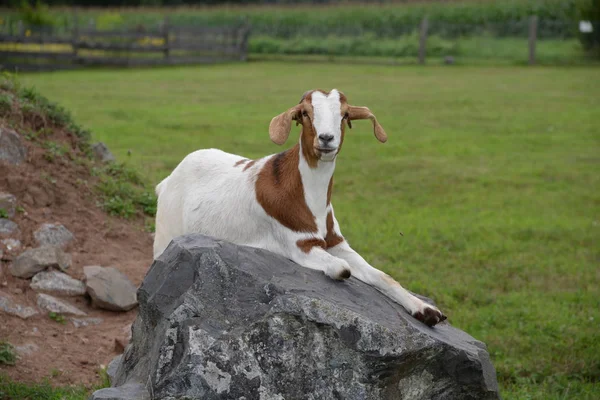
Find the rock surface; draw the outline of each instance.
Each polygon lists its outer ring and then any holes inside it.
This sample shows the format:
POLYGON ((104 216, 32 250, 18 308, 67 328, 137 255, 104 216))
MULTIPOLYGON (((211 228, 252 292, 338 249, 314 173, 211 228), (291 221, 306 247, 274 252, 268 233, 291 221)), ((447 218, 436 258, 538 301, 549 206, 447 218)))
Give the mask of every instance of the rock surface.
POLYGON ((8 219, 2 218, 0 218, 0 238, 4 238, 17 235, 21 232, 20 231, 18 225, 12 221, 8 219))
POLYGON ((37 301, 38 307, 46 311, 55 313, 60 314, 82 316, 86 316, 87 314, 72 305, 47 294, 38 294, 37 301))
POLYGON ((0 310, 8 314, 12 315, 17 316, 23 319, 26 319, 34 315, 38 314, 38 311, 33 308, 20 305, 15 302, 11 296, 5 293, 0 292, 0 310))
POLYGON ((94 153, 96 159, 100 161, 105 163, 108 162, 114 162, 115 158, 108 148, 104 143, 100 142, 99 142, 92 145, 92 150, 94 153))
POLYGON ((94 392, 93 399, 125 399, 131 387, 147 389, 137 393, 163 399, 393 399, 401 400, 499 399, 495 372, 484 344, 445 322, 432 329, 413 318, 402 308, 371 287, 353 278, 343 282, 335 282, 320 272, 303 268, 286 259, 263 250, 239 246, 198 235, 177 237, 153 264, 138 291, 139 311, 133 326, 133 337, 117 369, 112 388, 94 392))
POLYGON ((16 211, 16 207, 17 201, 15 196, 9 193, 0 192, 0 209, 3 209, 7 214, 9 218, 15 217, 14 216, 16 211))
POLYGON ((105 309, 115 311, 126 311, 134 308, 137 304, 136 291, 137 289, 125 275, 118 270, 112 267, 90 266, 85 266, 84 271, 87 291, 91 298, 94 306, 105 309))
POLYGON ((58 268, 62 270, 65 270, 71 266, 71 256, 63 252, 60 248, 52 246, 41 247, 27 250, 16 258, 9 268, 12 275, 21 278, 30 278, 39 272, 51 267, 58 268))
POLYGON ((69 243, 73 241, 74 237, 72 233, 66 228, 60 224, 52 224, 46 223, 41 226, 38 230, 34 232, 34 237, 39 246, 44 246, 49 245, 54 246, 58 246, 62 248, 66 247, 69 243))
POLYGON ((5 163, 15 165, 19 164, 25 160, 27 156, 27 150, 21 139, 20 135, 13 130, 5 128, 0 128, 0 163, 5 163))
POLYGON ((106 369, 107 375, 109 379, 110 382, 112 383, 116 374, 118 366, 121 364, 123 355, 121 354, 112 359, 110 363, 108 365, 106 369))
POLYGON ((56 271, 43 271, 34 276, 31 282, 30 287, 36 291, 46 292, 57 295, 68 296, 72 296, 85 295, 86 292, 86 288, 84 283, 71 277, 64 273, 56 271))
POLYGON ((5 248, 8 253, 14 253, 19 251, 21 247, 21 242, 18 240, 10 238, 6 239, 3 239, 1 242, 2 244, 5 248))
POLYGON ((71 318, 73 325, 77 328, 93 325, 98 325, 102 323, 104 319, 100 318, 71 318))

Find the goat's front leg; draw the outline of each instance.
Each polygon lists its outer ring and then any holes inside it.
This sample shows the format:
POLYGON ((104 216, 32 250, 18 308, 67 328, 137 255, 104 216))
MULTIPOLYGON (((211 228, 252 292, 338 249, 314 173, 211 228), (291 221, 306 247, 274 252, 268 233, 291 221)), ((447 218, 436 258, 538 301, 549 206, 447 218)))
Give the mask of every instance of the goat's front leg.
POLYGON ((346 261, 350 267, 351 274, 358 279, 374 287, 396 302, 403 306, 412 316, 429 326, 433 326, 440 322, 445 320, 446 316, 437 308, 427 303, 413 295, 405 289, 390 276, 379 270, 373 267, 368 263, 354 250, 349 245, 342 237, 337 222, 332 214, 333 223, 327 227, 329 231, 326 239, 328 239, 328 252, 332 255, 346 261))
POLYGON ((291 251, 288 257, 301 266, 308 268, 322 271, 328 276, 337 280, 344 280, 351 276, 350 267, 346 260, 336 257, 325 250, 325 241, 319 238, 297 239, 291 246, 291 251))

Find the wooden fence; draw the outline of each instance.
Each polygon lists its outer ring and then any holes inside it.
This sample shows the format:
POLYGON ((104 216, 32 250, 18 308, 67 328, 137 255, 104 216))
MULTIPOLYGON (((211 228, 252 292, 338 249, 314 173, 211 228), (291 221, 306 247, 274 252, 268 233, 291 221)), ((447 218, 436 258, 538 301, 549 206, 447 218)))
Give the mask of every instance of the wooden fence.
POLYGON ((28 30, 20 24, 16 32, 0 32, 0 69, 9 70, 46 70, 76 68, 87 65, 114 66, 170 65, 181 64, 210 63, 226 61, 244 61, 247 57, 247 44, 250 30, 247 25, 224 27, 170 27, 166 19, 157 29, 149 30, 141 27, 133 31, 99 31, 92 26, 82 29, 75 25, 70 35, 55 35, 28 30))

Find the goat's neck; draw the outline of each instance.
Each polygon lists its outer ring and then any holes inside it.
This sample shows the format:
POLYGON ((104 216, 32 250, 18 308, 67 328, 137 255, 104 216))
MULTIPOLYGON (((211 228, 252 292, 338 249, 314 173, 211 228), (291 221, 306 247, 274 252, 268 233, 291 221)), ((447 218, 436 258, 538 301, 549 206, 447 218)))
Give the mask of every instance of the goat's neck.
POLYGON ((305 199, 308 206, 316 217, 325 215, 327 211, 327 198, 329 186, 335 169, 335 160, 330 162, 318 161, 316 167, 311 167, 303 155, 301 143, 296 150, 299 152, 299 170, 303 186, 305 199))

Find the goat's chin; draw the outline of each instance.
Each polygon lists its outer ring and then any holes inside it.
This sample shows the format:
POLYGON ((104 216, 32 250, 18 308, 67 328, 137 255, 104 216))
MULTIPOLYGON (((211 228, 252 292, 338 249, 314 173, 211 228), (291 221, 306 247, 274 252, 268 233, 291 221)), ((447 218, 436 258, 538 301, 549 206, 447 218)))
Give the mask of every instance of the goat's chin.
POLYGON ((335 161, 336 155, 337 157, 337 153, 338 152, 334 151, 330 153, 321 153, 319 159, 320 161, 325 162, 331 162, 335 161))

